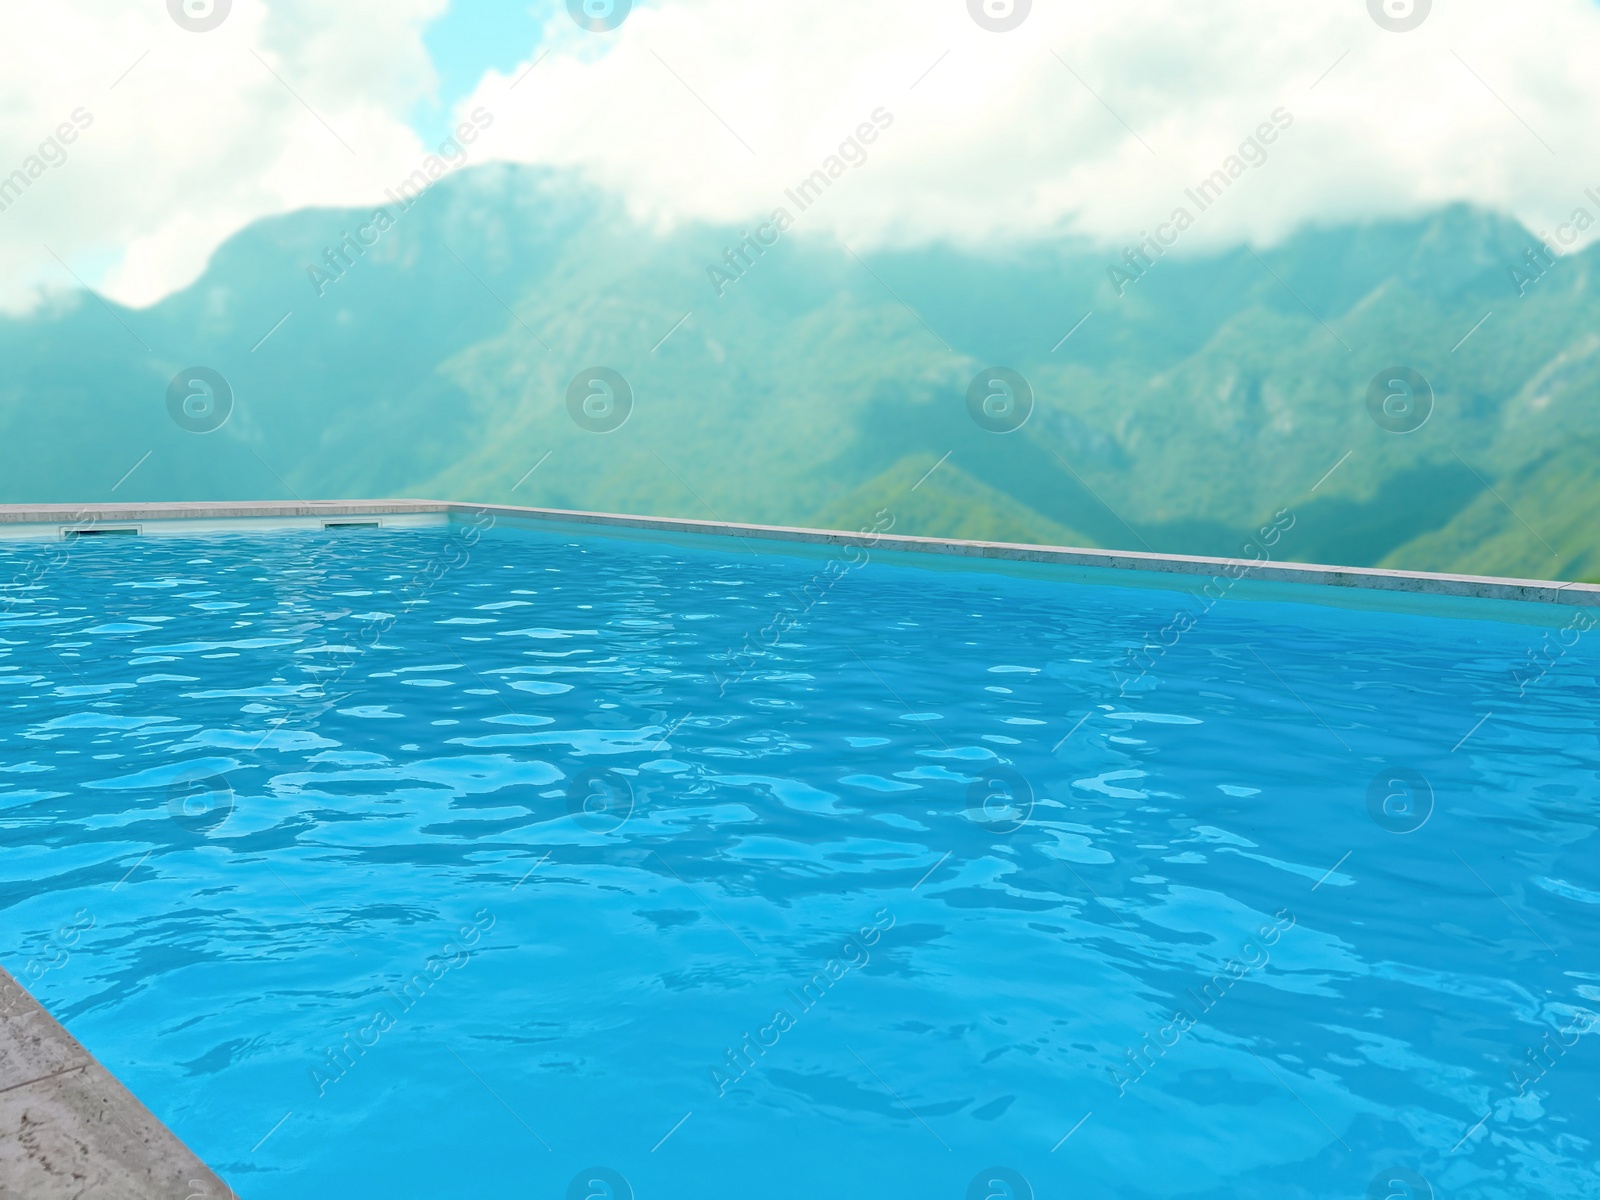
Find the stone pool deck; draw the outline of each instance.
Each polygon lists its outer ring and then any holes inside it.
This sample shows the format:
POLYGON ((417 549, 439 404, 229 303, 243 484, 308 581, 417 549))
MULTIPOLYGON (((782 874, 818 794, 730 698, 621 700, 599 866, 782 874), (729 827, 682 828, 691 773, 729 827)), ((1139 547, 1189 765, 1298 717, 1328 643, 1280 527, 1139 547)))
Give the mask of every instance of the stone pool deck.
POLYGON ((69 1034, 4 969, 0 967, 0 1197, 4 1200, 231 1200, 235 1194, 69 1034))

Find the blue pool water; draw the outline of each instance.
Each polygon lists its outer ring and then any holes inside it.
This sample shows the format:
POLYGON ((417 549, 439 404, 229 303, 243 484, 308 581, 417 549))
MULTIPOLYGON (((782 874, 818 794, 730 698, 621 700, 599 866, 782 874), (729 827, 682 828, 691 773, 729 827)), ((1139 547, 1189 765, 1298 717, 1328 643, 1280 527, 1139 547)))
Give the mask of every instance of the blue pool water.
POLYGON ((772 553, 733 540, 694 546, 496 529, 480 540, 460 529, 120 539, 1 549, 0 740, 0 960, 246 1200, 319 1196, 450 1197, 1600 1197, 1600 868, 1596 859, 1596 631, 1320 606, 1230 594, 1212 607, 1183 593, 888 561, 772 553), (1196 617, 1181 637, 1157 636, 1180 610, 1196 617), (1132 672, 1130 651, 1175 642, 1132 672))

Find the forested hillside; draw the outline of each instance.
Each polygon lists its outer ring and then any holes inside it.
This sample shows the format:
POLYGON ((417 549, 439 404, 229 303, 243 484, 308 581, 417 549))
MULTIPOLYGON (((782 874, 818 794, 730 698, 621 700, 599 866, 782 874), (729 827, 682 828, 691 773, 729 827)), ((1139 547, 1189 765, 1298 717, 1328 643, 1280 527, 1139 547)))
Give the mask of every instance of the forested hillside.
POLYGON ((1286 509, 1296 521, 1275 552, 1299 560, 1566 578, 1600 577, 1600 311, 1591 252, 1559 259, 1537 280, 1512 282, 1534 237, 1510 221, 1457 206, 1408 223, 1304 230, 1280 247, 1159 261, 1119 297, 1107 274, 1122 253, 1064 240, 985 257, 950 247, 862 254, 806 233, 803 221, 749 259, 720 297, 709 273, 751 228, 648 229, 573 179, 530 169, 483 166, 444 180, 381 231, 367 212, 305 211, 254 225, 222 247, 198 283, 147 310, 126 310, 81 292, 26 318, 0 320, 0 496, 5 502, 414 496, 850 528, 889 508, 897 532, 1236 555, 1251 532, 1286 509), (234 400, 226 423, 200 434, 171 419, 167 390, 176 373, 199 365, 221 373, 234 400), (1399 366, 1421 373, 1434 393, 1430 418, 1411 433, 1382 429, 1368 410, 1369 383, 1399 366), (1034 394, 1029 419, 1010 433, 985 430, 969 414, 968 385, 994 366, 1018 371, 1034 394), (633 400, 627 420, 609 433, 587 430, 569 412, 569 385, 595 366, 620 373, 633 400))

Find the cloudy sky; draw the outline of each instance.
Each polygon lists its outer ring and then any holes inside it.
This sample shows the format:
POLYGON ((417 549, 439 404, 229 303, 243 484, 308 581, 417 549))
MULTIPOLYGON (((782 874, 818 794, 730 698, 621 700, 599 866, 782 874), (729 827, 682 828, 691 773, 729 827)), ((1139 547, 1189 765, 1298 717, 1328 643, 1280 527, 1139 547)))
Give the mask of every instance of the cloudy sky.
MULTIPOLYGON (((1179 247, 1192 253, 1243 240, 1269 245, 1302 224, 1410 214, 1457 199, 1495 208, 1552 231, 1600 184, 1600 156, 1588 150, 1600 121, 1600 7, 1588 0, 1399 0, 805 0, 637 0, 616 30, 581 29, 564 0, 65 0, 0 7, 0 178, 54 159, 0 214, 0 306, 20 312, 80 280, 129 305, 146 305, 195 280, 220 242, 253 220, 307 206, 371 204, 422 163, 455 122, 480 107, 494 120, 469 157, 571 168, 623 197, 639 219, 664 227, 696 220, 746 222, 767 213, 877 111, 892 118, 859 167, 807 218, 805 236, 844 236, 856 248, 944 239, 982 247, 1064 232, 1117 244, 1164 219, 1265 121, 1293 122, 1179 247), (40 146, 66 123, 75 140, 41 155, 40 146)), ((603 14, 609 0, 571 0, 603 14)))

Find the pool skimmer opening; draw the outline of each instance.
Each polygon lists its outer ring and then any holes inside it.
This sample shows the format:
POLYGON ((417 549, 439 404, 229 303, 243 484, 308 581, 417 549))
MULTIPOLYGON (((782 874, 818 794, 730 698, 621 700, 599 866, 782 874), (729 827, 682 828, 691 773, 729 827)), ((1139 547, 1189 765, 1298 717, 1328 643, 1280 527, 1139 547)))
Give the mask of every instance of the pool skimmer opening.
POLYGON ((137 526, 117 526, 115 527, 64 527, 61 531, 63 538, 71 540, 87 537, 118 536, 139 536, 143 530, 137 526))

